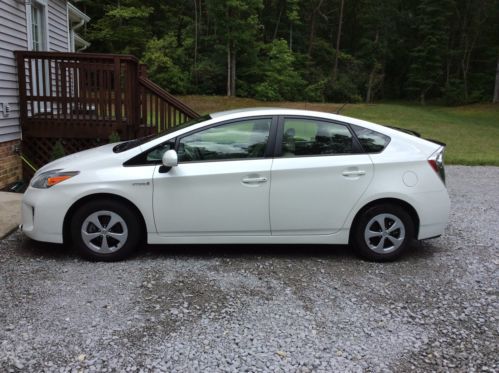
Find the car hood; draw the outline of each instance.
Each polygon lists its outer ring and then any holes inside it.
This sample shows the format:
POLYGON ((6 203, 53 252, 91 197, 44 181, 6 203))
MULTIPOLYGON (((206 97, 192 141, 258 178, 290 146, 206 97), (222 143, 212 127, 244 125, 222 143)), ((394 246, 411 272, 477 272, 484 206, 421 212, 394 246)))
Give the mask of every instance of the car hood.
POLYGON ((109 165, 113 165, 117 163, 121 163, 125 160, 133 156, 136 151, 129 151, 118 154, 114 153, 113 149, 116 144, 109 144, 75 153, 58 159, 47 164, 38 170, 36 174, 50 170, 59 169, 69 171, 81 171, 97 165, 100 167, 105 167, 109 165))

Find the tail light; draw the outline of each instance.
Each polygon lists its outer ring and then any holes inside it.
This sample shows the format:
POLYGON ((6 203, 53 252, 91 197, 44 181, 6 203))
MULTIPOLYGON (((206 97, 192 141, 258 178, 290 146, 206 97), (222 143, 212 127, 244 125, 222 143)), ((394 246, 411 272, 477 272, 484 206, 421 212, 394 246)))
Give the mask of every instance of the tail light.
POLYGON ((444 162, 443 162, 445 147, 442 146, 434 153, 428 158, 428 163, 439 176, 444 184, 445 184, 445 175, 444 162))

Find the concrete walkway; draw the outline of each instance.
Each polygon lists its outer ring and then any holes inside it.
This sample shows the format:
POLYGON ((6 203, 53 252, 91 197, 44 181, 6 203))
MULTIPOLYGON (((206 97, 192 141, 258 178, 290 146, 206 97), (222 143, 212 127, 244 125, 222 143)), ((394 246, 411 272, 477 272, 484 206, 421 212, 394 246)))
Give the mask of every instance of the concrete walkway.
POLYGON ((17 228, 21 222, 21 202, 23 194, 18 193, 4 192, 0 192, 0 239, 4 238, 8 234, 17 228))

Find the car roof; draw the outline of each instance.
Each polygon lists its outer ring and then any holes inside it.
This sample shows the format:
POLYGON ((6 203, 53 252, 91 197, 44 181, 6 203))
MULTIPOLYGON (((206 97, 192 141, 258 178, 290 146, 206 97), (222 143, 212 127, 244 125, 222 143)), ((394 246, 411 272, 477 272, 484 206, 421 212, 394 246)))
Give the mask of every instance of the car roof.
POLYGON ((277 107, 254 107, 250 108, 245 108, 216 112, 209 114, 213 118, 218 118, 226 116, 235 116, 233 115, 242 116, 271 115, 296 115, 317 116, 332 115, 332 114, 325 112, 314 111, 297 109, 293 109, 277 107))
POLYGON ((246 108, 231 110, 216 112, 209 115, 216 122, 226 120, 237 119, 245 117, 260 116, 288 116, 294 116, 313 117, 327 119, 339 122, 356 125, 382 133, 391 137, 398 137, 413 142, 420 143, 427 143, 428 141, 416 136, 409 131, 367 121, 351 117, 325 112, 297 109, 293 109, 278 107, 255 107, 251 108, 246 108))
POLYGON ((377 124, 359 119, 331 113, 325 112, 307 110, 276 107, 256 107, 252 108, 246 108, 231 110, 217 112, 210 114, 211 119, 218 121, 241 118, 243 117, 260 116, 270 115, 275 116, 277 115, 284 116, 288 115, 293 116, 301 116, 316 117, 363 126, 375 130, 390 131, 390 128, 377 124))

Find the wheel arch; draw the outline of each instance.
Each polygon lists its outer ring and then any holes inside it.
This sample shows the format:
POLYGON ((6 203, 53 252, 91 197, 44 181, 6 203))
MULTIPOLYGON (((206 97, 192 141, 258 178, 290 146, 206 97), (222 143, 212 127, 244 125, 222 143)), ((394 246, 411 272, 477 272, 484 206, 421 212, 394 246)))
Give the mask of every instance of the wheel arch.
POLYGON ((63 241, 65 245, 71 243, 71 235, 70 231, 72 218, 77 210, 88 201, 100 199, 105 200, 111 200, 118 201, 121 203, 123 203, 133 210, 135 214, 139 217, 140 224, 141 226, 142 238, 146 238, 147 232, 147 228, 143 214, 141 212, 133 202, 126 198, 115 194, 109 193, 96 193, 88 195, 81 198, 72 204, 65 215, 63 223, 63 241))
POLYGON ((398 206, 406 210, 409 214, 414 224, 414 233, 415 237, 412 238, 417 238, 418 236, 420 221, 419 216, 415 208, 409 203, 403 200, 396 198, 382 198, 371 201, 362 207, 356 214, 350 226, 349 241, 350 245, 352 243, 352 239, 353 233, 358 222, 363 213, 368 209, 374 206, 378 205, 389 204, 398 206))

